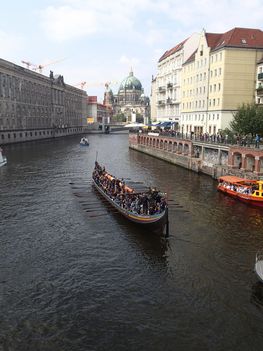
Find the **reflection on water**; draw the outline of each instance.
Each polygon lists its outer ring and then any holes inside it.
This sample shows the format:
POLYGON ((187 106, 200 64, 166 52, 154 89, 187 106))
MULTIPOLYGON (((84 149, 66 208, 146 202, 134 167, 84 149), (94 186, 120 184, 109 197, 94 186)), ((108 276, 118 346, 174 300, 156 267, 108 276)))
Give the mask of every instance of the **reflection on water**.
POLYGON ((1 305, 0 340, 4 350, 191 350, 257 350, 263 341, 262 328, 263 319, 261 311, 263 298, 262 285, 255 282, 254 264, 255 254, 262 245, 263 222, 262 210, 249 207, 217 192, 216 182, 209 177, 196 174, 128 148, 127 135, 90 135, 90 148, 80 148, 79 136, 46 142, 20 144, 4 147, 9 165, 0 169, 0 227, 0 277, 1 305), (132 224, 110 208, 92 187, 91 176, 97 152, 99 162, 103 164, 110 173, 122 178, 148 186, 155 186, 169 195, 169 209, 170 237, 166 240, 132 224))
POLYGON ((263 306, 263 283, 258 281, 258 282, 253 285, 252 287, 251 302, 257 305, 263 306))

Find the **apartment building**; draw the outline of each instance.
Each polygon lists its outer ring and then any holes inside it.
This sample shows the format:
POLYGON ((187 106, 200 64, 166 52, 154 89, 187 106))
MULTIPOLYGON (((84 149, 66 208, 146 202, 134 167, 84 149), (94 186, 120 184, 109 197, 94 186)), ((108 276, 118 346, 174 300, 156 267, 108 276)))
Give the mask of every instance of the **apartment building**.
POLYGON ((256 89, 255 100, 256 104, 258 104, 262 105, 263 103, 263 55, 262 58, 258 61, 257 66, 256 83, 256 89))
POLYGON ((203 133, 216 134, 228 127, 230 122, 233 118, 234 114, 243 103, 251 103, 255 101, 255 81, 258 67, 258 63, 262 57, 263 49, 263 32, 257 29, 239 28, 235 28, 225 33, 207 33, 203 30, 200 37, 200 41, 196 52, 183 64, 182 75, 182 90, 181 111, 180 130, 184 133, 203 133))
POLYGON ((156 78, 152 80, 153 87, 152 88, 152 94, 155 92, 155 96, 152 95, 152 104, 154 101, 156 105, 156 110, 152 109, 152 112, 156 113, 156 116, 152 114, 151 119, 159 121, 169 121, 167 120, 178 122, 180 121, 181 89, 181 73, 183 64, 192 54, 196 49, 198 47, 200 35, 196 33, 194 34, 163 54, 159 60, 158 65, 156 78))

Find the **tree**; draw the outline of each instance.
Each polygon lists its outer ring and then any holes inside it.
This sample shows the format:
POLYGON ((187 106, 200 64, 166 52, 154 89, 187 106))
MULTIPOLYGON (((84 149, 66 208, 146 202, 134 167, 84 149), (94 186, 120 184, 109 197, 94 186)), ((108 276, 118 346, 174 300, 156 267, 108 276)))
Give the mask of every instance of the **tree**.
POLYGON ((233 130, 235 132, 242 135, 247 135, 251 133, 252 137, 256 134, 262 134, 263 132, 263 108, 255 104, 243 104, 234 115, 234 119, 230 122, 230 126, 233 130))
POLYGON ((124 113, 121 112, 119 113, 118 114, 113 116, 112 120, 118 122, 126 122, 126 115, 125 117, 124 113))

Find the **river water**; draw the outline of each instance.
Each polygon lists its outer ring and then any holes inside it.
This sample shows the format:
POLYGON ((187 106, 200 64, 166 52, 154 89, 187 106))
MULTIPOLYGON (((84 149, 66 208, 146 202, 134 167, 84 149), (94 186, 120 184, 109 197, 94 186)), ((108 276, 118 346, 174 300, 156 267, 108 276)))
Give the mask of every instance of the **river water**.
POLYGON ((90 147, 79 147, 79 136, 57 140, 11 145, 4 148, 9 164, 0 169, 0 313, 0 350, 86 350, 260 350, 263 346, 263 288, 257 279, 253 270, 256 251, 263 246, 263 212, 231 199, 217 192, 215 181, 204 175, 200 175, 129 149, 127 134, 106 135, 90 135, 90 147), (169 199, 170 237, 167 241, 130 223, 118 214, 112 212, 92 186, 91 176, 97 152, 100 164, 104 164, 111 174, 136 182, 157 187, 168 194, 169 199))

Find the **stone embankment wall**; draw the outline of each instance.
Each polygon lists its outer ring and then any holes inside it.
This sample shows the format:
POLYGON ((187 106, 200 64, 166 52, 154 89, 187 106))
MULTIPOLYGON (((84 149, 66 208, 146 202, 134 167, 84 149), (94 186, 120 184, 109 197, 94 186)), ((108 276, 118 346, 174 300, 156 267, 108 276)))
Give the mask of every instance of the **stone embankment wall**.
POLYGON ((193 171, 206 174, 216 179, 221 176, 229 174, 243 177, 256 179, 263 175, 263 150, 252 148, 194 141, 190 140, 178 139, 174 137, 161 136, 154 136, 143 133, 129 133, 129 146, 130 148, 147 154, 193 171))

